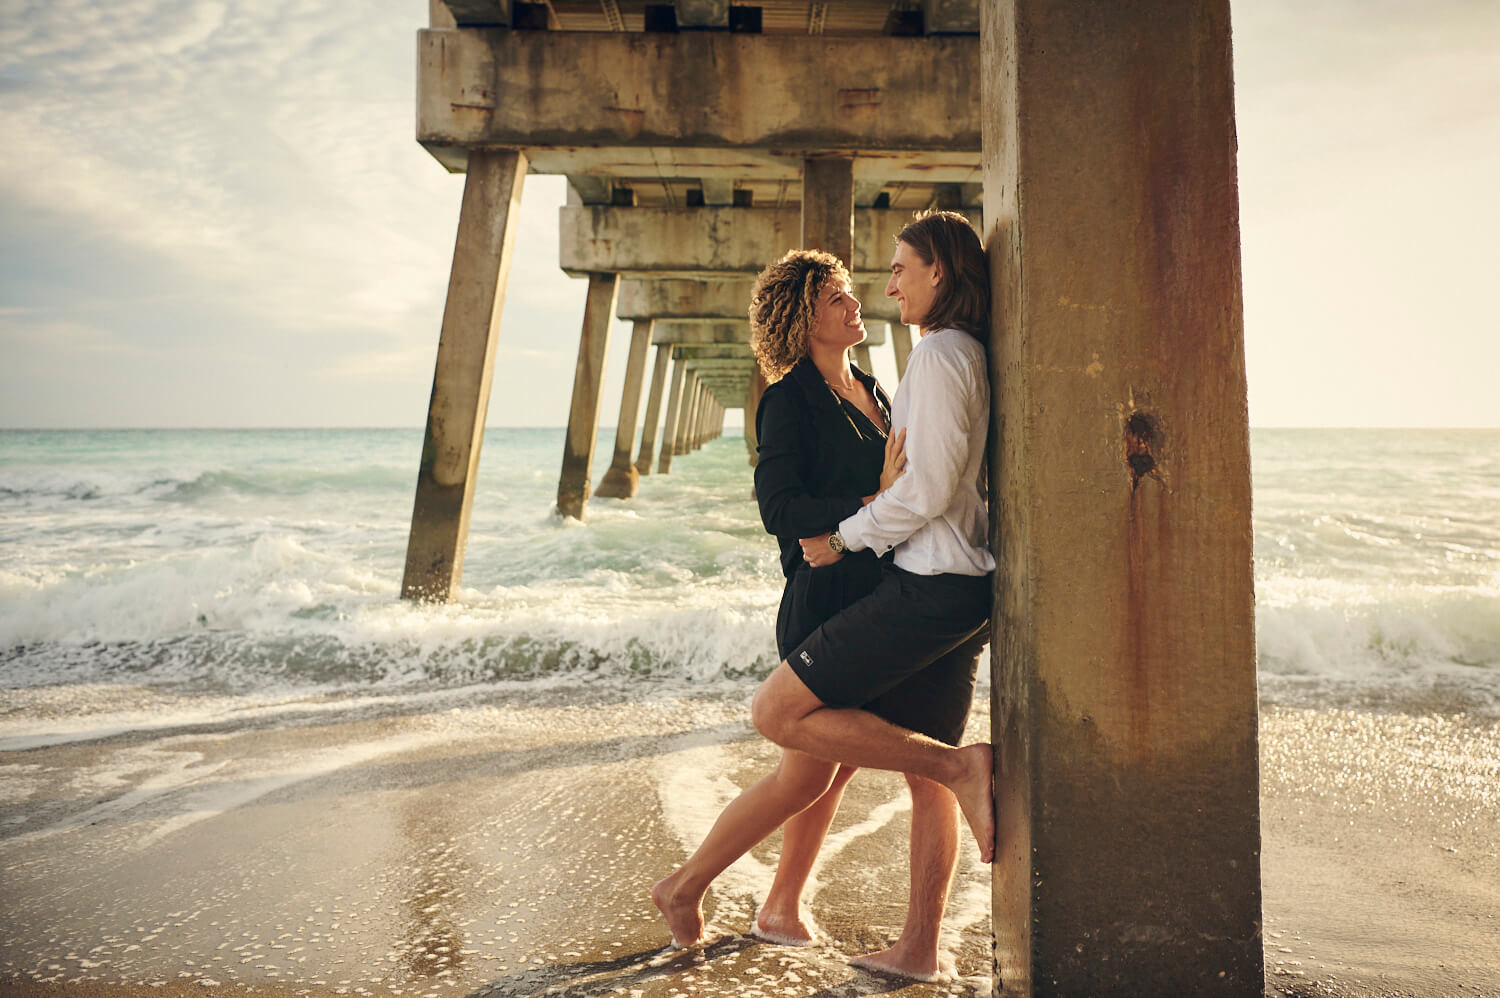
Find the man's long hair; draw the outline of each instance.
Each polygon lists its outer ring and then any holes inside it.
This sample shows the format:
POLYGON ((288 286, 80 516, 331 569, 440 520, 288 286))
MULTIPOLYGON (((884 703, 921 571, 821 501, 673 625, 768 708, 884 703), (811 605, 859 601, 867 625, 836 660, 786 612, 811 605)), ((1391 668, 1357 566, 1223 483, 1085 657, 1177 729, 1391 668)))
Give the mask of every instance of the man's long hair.
POLYGON ((988 266, 980 239, 967 218, 957 212, 936 210, 918 214, 897 236, 898 241, 908 244, 926 264, 939 266, 941 281, 932 305, 922 324, 925 329, 955 328, 963 330, 983 343, 988 342, 990 299, 988 266))

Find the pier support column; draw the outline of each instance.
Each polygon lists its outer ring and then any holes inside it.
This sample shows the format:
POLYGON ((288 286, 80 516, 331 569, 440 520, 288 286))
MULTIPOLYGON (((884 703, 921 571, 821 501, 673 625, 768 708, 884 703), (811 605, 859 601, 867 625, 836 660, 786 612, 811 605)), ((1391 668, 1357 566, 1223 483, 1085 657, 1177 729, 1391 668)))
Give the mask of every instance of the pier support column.
POLYGON ((696 449, 696 439, 695 430, 699 404, 701 400, 702 383, 696 373, 690 371, 688 377, 689 381, 686 398, 684 402, 684 415, 680 421, 677 448, 680 454, 690 453, 696 449))
POLYGON ((756 418, 760 401, 767 387, 767 382, 757 366, 751 377, 746 393, 744 412, 744 437, 750 464, 753 468, 758 462, 758 439, 756 429, 756 418))
POLYGON ((981 0, 984 202, 994 295, 990 357, 994 404, 991 495, 997 568, 993 629, 993 736, 997 747, 999 848, 992 876, 997 968, 1005 995, 1262 995, 1263 985, 1250 473, 1244 355, 1229 0, 1126 0, 1105 4, 1048 0, 981 0))
POLYGON ((515 227, 509 223, 517 217, 527 161, 518 151, 474 151, 469 158, 418 476, 401 593, 403 599, 445 601, 460 582, 505 290, 513 254, 515 227))
POLYGON ((671 375, 671 385, 666 416, 662 432, 661 451, 657 471, 662 474, 669 473, 672 459, 676 451, 677 437, 683 414, 683 398, 688 372, 685 362, 675 358, 671 375))
POLYGON ((868 373, 872 373, 872 365, 869 347, 864 343, 856 344, 852 349, 854 363, 862 370, 868 373))
POLYGON ((661 343, 656 349, 651 386, 649 390, 644 425, 641 438, 639 453, 635 466, 638 475, 647 477, 651 474, 659 423, 661 422, 661 408, 666 378, 670 364, 671 345, 661 343))
POLYGON ((807 158, 803 162, 803 180, 801 201, 802 248, 822 249, 839 258, 852 271, 854 191, 852 159, 844 157, 807 158))
POLYGON ((637 320, 633 325, 625 382, 623 387, 614 452, 611 464, 595 493, 595 497, 630 498, 637 493, 639 486, 639 474, 631 460, 637 421, 640 409, 641 392, 653 324, 653 320, 637 320))
POLYGON ((572 399, 558 490, 557 512, 564 517, 583 519, 590 483, 590 471, 599 423, 600 395, 618 284, 617 275, 610 273, 593 273, 589 276, 586 306, 582 323, 572 399))
POLYGON ((898 381, 904 377, 907 363, 912 347, 912 343, 910 327, 904 323, 896 322, 887 323, 890 338, 894 352, 898 381))

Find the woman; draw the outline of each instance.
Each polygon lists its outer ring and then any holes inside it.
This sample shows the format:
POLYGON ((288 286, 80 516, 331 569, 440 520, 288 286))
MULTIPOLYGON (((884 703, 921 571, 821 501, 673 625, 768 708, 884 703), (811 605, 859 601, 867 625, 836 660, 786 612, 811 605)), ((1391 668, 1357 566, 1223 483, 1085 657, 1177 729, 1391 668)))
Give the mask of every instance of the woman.
MULTIPOLYGON (((783 657, 828 618, 870 592, 880 580, 880 563, 872 552, 849 558, 829 569, 813 571, 804 559, 798 539, 827 532, 897 478, 904 463, 899 438, 888 439, 890 401, 872 376, 849 364, 848 349, 866 338, 859 305, 849 286, 849 274, 835 256, 816 250, 796 250, 765 269, 756 281, 750 308, 753 348, 768 384, 756 415, 757 440, 756 491, 765 528, 777 536, 786 583, 776 625, 778 651, 783 657)), ((756 917, 752 933, 768 941, 800 946, 812 941, 813 933, 801 914, 801 895, 853 767, 842 767, 796 752, 786 752, 775 770, 726 810, 697 851, 680 869, 653 887, 653 898, 666 915, 676 944, 686 946, 701 941, 701 901, 714 877, 785 821, 782 855, 770 890, 756 917), (739 811, 773 802, 747 823, 739 811)))

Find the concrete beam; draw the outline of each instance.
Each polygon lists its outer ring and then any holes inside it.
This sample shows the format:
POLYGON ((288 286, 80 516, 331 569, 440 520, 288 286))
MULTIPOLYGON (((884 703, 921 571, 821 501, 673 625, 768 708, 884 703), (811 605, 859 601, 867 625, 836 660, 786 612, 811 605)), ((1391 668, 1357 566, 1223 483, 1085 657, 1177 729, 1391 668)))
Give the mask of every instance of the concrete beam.
POLYGON ((695 361, 714 360, 738 361, 748 366, 754 363, 754 355, 748 343, 744 344, 700 345, 681 345, 670 348, 673 357, 695 361))
MULTIPOLYGON (((672 208, 565 205, 560 210, 560 267, 571 274, 608 271, 635 278, 725 279, 734 275, 755 276, 768 264, 801 245, 801 218, 797 208, 672 208)), ((853 275, 857 282, 886 281, 896 234, 912 219, 909 211, 868 208, 854 211, 853 275)), ((975 223, 979 212, 970 212, 975 223)))
POLYGON ((996 557, 992 697, 999 821, 992 890, 998 974, 1007 995, 1181 995, 1258 997, 1264 993, 1250 465, 1244 351, 1229 0, 1166 4, 1151 0, 1059 4, 1056 0, 983 0, 986 232, 995 298, 991 327, 991 506, 996 557))
POLYGON ((704 204, 711 206, 733 206, 735 185, 733 179, 720 177, 701 178, 700 186, 703 194, 704 204))
POLYGON ((679 28, 695 29, 712 28, 729 29, 729 0, 675 0, 676 17, 679 28))
MULTIPOLYGON (((746 319, 753 281, 741 278, 732 280, 696 280, 676 279, 656 280, 622 279, 617 300, 617 312, 620 319, 630 321, 649 318, 669 319, 674 322, 746 319)), ((885 280, 856 282, 855 293, 861 302, 861 310, 866 319, 887 322, 899 322, 899 309, 894 300, 884 297, 885 280)), ((884 341, 882 337, 872 341, 871 346, 884 341)))
POLYGON ((752 361, 740 358, 708 358, 688 356, 677 357, 674 349, 674 360, 680 360, 686 364, 689 370, 697 372, 702 378, 707 373, 731 373, 737 376, 749 373, 754 365, 752 361))
POLYGON ((511 0, 432 0, 433 3, 440 3, 447 11, 455 26, 463 28, 498 27, 508 27, 511 23, 511 0))
POLYGON ((979 179, 980 126, 973 84, 978 72, 978 39, 958 36, 918 38, 770 36, 722 32, 616 33, 427 29, 418 34, 417 139, 450 170, 462 171, 470 148, 503 147, 525 150, 534 172, 699 178, 714 175, 775 180, 798 178, 804 156, 837 153, 856 157, 856 179, 866 175, 887 180, 975 182, 979 179))
POLYGON ((749 322, 722 322, 718 323, 678 322, 664 320, 656 323, 653 331, 652 344, 682 344, 749 344, 749 322))
POLYGON ((977 35, 980 30, 979 7, 978 0, 922 0, 924 20, 924 31, 929 34, 960 34, 977 35))
MULTIPOLYGON (((662 344, 687 345, 739 344, 749 345, 749 322, 684 322, 664 320, 656 323, 652 337, 653 345, 662 344)), ((885 343, 885 333, 881 323, 867 323, 867 346, 879 346, 885 343)))
POLYGON ((612 204, 614 186, 612 178, 604 176, 574 173, 567 176, 568 183, 581 204, 612 204))

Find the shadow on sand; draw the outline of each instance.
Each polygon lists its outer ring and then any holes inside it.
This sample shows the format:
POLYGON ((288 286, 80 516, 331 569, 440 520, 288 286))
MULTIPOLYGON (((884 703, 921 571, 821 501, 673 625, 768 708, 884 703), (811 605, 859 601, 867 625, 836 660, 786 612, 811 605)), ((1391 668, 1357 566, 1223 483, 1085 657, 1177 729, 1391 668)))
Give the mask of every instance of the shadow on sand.
MULTIPOLYGON (((596 996, 622 995, 640 991, 652 982, 691 971, 699 975, 690 992, 697 995, 733 995, 739 993, 741 982, 729 966, 736 957, 766 944, 747 935, 722 938, 700 948, 689 950, 651 949, 610 959, 552 966, 540 966, 505 977, 470 993, 466 998, 592 998, 596 996), (718 987, 711 983, 718 965, 723 965, 724 979, 718 987)), ((802 994, 802 998, 851 998, 894 993, 913 986, 913 982, 856 971, 855 978, 802 994)))

